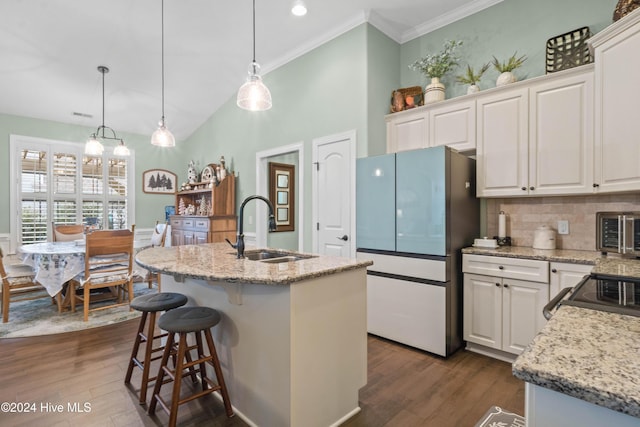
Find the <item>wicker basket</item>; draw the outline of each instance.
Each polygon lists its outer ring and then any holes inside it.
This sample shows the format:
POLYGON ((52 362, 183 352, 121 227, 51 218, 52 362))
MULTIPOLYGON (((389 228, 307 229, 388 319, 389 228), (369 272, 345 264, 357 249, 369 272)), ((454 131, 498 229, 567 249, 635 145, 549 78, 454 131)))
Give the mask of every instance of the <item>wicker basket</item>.
POLYGON ((590 63, 592 60, 586 41, 590 38, 590 32, 589 27, 584 27, 549 39, 546 45, 546 73, 550 73, 559 71, 590 63))
POLYGON ((391 95, 390 108, 391 113, 397 112, 416 107, 424 105, 424 100, 423 91, 420 86, 413 86, 415 87, 403 88, 397 89, 393 91, 391 95), (394 96, 397 91, 402 95, 402 101, 401 105, 394 105, 394 96), (409 97, 412 102, 407 101, 409 97))

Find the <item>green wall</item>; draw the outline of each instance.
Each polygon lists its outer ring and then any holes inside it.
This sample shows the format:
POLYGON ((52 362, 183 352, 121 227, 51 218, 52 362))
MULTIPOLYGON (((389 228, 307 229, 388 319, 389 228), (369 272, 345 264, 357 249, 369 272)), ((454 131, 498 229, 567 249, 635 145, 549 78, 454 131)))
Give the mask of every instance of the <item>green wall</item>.
MULTIPOLYGON (((0 216, 0 233, 8 233, 10 221, 8 213, 10 186, 15 181, 9 177, 9 140, 11 134, 72 142, 83 144, 91 133, 95 132, 96 127, 86 127, 11 115, 0 114, 0 173, 2 177, 0 181, 0 204, 7 207, 0 216)), ((173 205, 175 201, 173 196, 143 194, 141 178, 144 170, 159 168, 175 171, 174 153, 161 148, 155 147, 150 144, 150 136, 145 136, 118 132, 118 136, 122 137, 127 145, 135 151, 135 161, 136 221, 136 227, 152 227, 156 220, 164 220, 164 205, 173 205)), ((186 149, 178 143, 177 152, 186 149)))
MULTIPOLYGON (((246 197, 255 193, 255 152, 302 142, 305 148, 305 173, 302 184, 306 195, 304 210, 305 251, 311 247, 311 141, 316 138, 352 130, 357 132, 357 156, 377 155, 386 152, 386 137, 384 117, 388 112, 391 91, 396 88, 427 84, 425 78, 406 66, 427 52, 439 51, 446 39, 464 40, 462 67, 469 63, 476 67, 496 56, 502 60, 517 51, 529 57, 524 66, 515 72, 521 80, 544 74, 545 44, 549 38, 586 25, 594 34, 610 24, 616 0, 540 0, 536 2, 521 0, 506 0, 499 4, 406 43, 401 46, 372 26, 365 24, 347 32, 266 75, 265 82, 271 91, 275 106, 269 111, 257 113, 240 110, 235 104, 235 94, 186 140, 178 143, 175 149, 163 149, 151 146, 148 135, 122 134, 128 145, 136 151, 136 222, 138 227, 149 227, 164 216, 164 206, 174 204, 172 196, 149 195, 142 192, 140 178, 144 170, 155 168, 169 169, 177 174, 179 183, 185 181, 189 160, 195 160, 200 169, 224 155, 229 168, 237 173, 237 206, 246 197)), ((16 134, 82 143, 95 128, 69 125, 35 119, 0 114, 0 170, 4 177, 0 182, 0 203, 9 204, 9 134, 16 134)), ((466 86, 454 82, 458 70, 444 79, 448 99, 466 93, 466 86)), ((497 71, 489 70, 479 85, 484 88, 494 87, 497 71)), ((9 218, 6 210, 0 217, 0 233, 9 233, 9 218)), ((254 203, 247 204, 247 215, 255 215, 254 203)), ((247 231, 254 231, 256 226, 247 224, 247 231)))
MULTIPOLYGON (((520 81, 545 74, 545 57, 547 40, 555 36, 586 26, 595 34, 611 23, 613 13, 617 0, 506 0, 489 8, 406 43, 402 45, 400 59, 402 88, 417 85, 425 86, 429 81, 420 73, 409 69, 408 65, 428 53, 435 53, 441 50, 445 40, 462 40, 460 67, 447 75, 442 80, 446 87, 446 99, 466 94, 466 85, 455 82, 455 76, 462 74, 468 63, 477 69, 483 64, 491 61, 493 56, 503 61, 517 51, 518 55, 526 54, 528 58, 522 67, 514 72, 520 81)), ((498 73, 492 66, 484 75, 479 85, 483 89, 494 88, 498 73)))

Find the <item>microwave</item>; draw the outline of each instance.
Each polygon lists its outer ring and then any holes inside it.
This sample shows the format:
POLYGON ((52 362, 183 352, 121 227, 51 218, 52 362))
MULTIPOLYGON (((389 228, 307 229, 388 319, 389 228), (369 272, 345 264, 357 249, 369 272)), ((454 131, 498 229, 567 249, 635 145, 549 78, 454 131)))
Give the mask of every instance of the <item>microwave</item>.
POLYGON ((596 239, 596 246, 598 250, 604 253, 616 253, 631 257, 640 256, 640 212, 598 212, 596 215, 596 224, 597 228, 596 239))

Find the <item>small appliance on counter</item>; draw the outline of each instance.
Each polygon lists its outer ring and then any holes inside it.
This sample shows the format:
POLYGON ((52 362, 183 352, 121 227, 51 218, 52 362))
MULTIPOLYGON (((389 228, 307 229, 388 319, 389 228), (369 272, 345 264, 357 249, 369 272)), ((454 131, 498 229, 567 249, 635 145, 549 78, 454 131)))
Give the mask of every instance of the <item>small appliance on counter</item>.
POLYGON ((556 249, 556 237, 555 230, 546 225, 538 226, 534 232, 533 249, 540 249, 551 250, 556 249))
POLYGON ((596 244, 597 250, 603 253, 618 253, 625 257, 637 257, 640 253, 640 212, 598 212, 596 215, 596 224, 597 228, 596 239, 596 244))

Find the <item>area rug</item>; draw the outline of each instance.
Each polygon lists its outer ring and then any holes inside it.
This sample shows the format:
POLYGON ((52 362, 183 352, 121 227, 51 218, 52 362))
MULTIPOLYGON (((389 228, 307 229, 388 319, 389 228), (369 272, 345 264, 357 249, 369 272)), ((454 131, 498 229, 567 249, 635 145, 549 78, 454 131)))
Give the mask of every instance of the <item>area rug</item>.
POLYGON ((493 406, 485 413, 478 423, 476 423, 475 427, 525 427, 525 418, 519 415, 505 411, 499 407, 493 406))
MULTIPOLYGON (((103 326, 139 317, 142 314, 138 311, 130 311, 128 306, 117 307, 89 313, 89 320, 84 323, 82 307, 78 306, 75 313, 68 311, 58 313, 56 305, 52 304, 51 298, 40 298, 35 300, 15 302, 10 305, 9 323, 0 323, 0 338, 14 338, 62 333, 103 326)), ((134 295, 138 296, 158 292, 156 287, 149 289, 147 282, 134 283, 134 295)))

